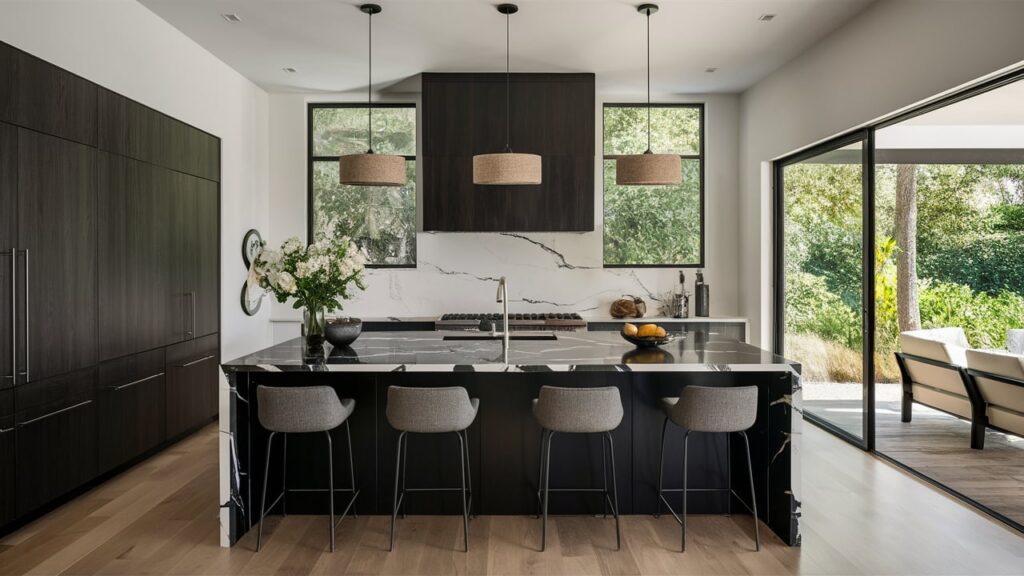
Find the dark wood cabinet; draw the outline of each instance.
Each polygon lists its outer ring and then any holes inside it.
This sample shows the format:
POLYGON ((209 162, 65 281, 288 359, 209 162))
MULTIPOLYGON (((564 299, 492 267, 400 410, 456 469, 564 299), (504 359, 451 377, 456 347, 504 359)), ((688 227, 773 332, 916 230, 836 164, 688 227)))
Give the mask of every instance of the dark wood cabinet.
MULTIPOLYGON (((12 325, 15 319, 12 310, 15 274, 17 237, 17 128, 11 125, 0 123, 0 390, 15 386, 16 380, 15 355, 12 350, 15 327, 12 325)), ((3 46, 0 44, 0 63, 3 58, 3 46)), ((0 64, 0 78, 2 78, 2 64, 0 64)))
POLYGON ((0 118, 20 126, 80 143, 95 146, 97 139, 97 85, 33 56, 4 45, 0 51, 0 118))
POLYGON ((13 398, 14 390, 0 390, 0 526, 14 519, 16 514, 15 497, 16 464, 15 459, 15 428, 13 398))
POLYGON ((210 421, 218 411, 219 321, 219 139, 0 42, 0 530, 6 530, 98 478, 210 421))
POLYGON ((505 74, 466 74, 428 73, 423 75, 422 119, 423 145, 422 168, 423 182, 424 230, 443 231, 592 231, 594 227, 595 96, 593 74, 512 74, 510 93, 510 141, 513 151, 542 155, 542 184, 534 186, 476 186, 472 180, 472 159, 474 155, 504 151, 506 139, 505 112, 505 74))
POLYGON ((217 138, 182 122, 108 90, 99 88, 98 145, 100 149, 158 165, 213 181, 220 181, 219 142, 217 138))
POLYGON ((129 461, 162 443, 165 438, 165 354, 162 348, 100 364, 97 397, 99 419, 97 427, 98 447, 97 469, 101 474, 129 461))
POLYGON ((18 244, 22 251, 19 296, 27 313, 28 326, 24 329, 29 382, 96 364, 97 307, 96 149, 24 129, 18 129, 18 244))
POLYGON ((99 355, 101 359, 109 359, 159 347, 174 342, 172 325, 177 312, 169 262, 175 256, 173 252, 170 215, 173 203, 169 181, 170 171, 133 159, 102 152, 99 156, 98 210, 99 314, 99 355))
POLYGON ((218 401, 219 339, 215 334, 188 341, 168 347, 166 351, 166 437, 171 439, 211 421, 218 411, 218 401))
POLYGON ((96 473, 95 367, 84 370, 50 379, 23 385, 15 390, 16 416, 16 451, 17 469, 16 490, 17 514, 24 515, 71 491, 95 477, 96 473))

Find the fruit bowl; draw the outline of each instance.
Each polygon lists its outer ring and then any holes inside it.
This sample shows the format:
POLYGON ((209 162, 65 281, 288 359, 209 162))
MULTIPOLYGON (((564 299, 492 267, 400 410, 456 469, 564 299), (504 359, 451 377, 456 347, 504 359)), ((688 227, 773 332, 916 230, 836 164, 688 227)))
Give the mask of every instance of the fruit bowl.
POLYGON ((669 333, 662 337, 654 336, 643 337, 637 336, 631 336, 620 332, 621 337, 639 348, 655 348, 666 344, 674 340, 673 334, 669 333))

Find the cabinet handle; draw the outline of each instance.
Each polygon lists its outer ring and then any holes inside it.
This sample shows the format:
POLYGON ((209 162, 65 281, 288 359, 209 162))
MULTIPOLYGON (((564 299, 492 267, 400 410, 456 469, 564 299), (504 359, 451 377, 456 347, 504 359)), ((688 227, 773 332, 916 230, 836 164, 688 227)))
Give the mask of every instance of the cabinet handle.
POLYGON ((24 269, 25 311, 26 313, 24 322, 25 324, 25 341, 24 345, 25 349, 25 369, 22 373, 25 377, 25 382, 30 381, 30 325, 29 286, 29 249, 24 249, 25 264, 24 269))
POLYGON ((196 326, 196 293, 194 290, 191 294, 191 301, 192 315, 191 330, 190 334, 195 338, 196 326))
POLYGON ((10 427, 12 428, 0 429, 0 434, 8 433, 14 431, 14 427, 10 427))
POLYGON ((182 368, 187 367, 215 358, 215 355, 210 355, 203 357, 184 364, 178 366, 182 368))
POLYGON ((112 386, 106 387, 107 390, 118 391, 148 381, 164 376, 164 372, 161 372, 139 379, 133 381, 122 385, 116 386, 112 386))
POLYGON ((11 266, 10 270, 11 280, 10 284, 11 296, 11 375, 5 375, 4 378, 14 380, 16 384, 17 366, 17 307, 16 288, 17 284, 16 279, 16 250, 3 251, 4 254, 10 253, 11 257, 11 266))
POLYGON ((92 400, 86 400, 86 401, 58 410, 54 412, 43 415, 24 422, 18 423, 16 427, 21 427, 26 426, 59 414, 67 412, 92 403, 92 400))

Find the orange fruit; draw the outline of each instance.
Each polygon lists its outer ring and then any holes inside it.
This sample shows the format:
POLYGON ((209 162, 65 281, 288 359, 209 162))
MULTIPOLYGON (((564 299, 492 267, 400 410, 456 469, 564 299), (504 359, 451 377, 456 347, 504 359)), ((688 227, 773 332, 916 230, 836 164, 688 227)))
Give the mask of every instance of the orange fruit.
POLYGON ((640 326, 638 330, 637 336, 642 337, 649 337, 656 336, 658 326, 654 324, 645 324, 640 326))
POLYGON ((638 332, 637 326, 631 323, 625 323, 622 329, 622 333, 628 336, 636 336, 638 332))
POLYGON ((665 338, 667 334, 665 329, 661 327, 657 327, 657 328, 655 332, 655 336, 659 338, 665 338))

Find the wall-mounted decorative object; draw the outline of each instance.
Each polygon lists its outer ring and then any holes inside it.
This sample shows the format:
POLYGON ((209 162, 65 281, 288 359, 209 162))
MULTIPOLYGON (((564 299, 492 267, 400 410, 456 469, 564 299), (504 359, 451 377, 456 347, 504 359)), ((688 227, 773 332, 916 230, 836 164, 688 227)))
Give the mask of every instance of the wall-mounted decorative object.
POLYGON ((478 154, 473 157, 473 183, 479 185, 539 185, 542 180, 542 160, 540 155, 524 153, 513 153, 510 144, 510 119, 511 115, 510 102, 509 29, 509 17, 518 11, 516 4, 499 4, 496 9, 506 16, 506 148, 500 153, 478 154))
POLYGON ((250 316, 254 316, 259 312, 265 292, 257 286, 253 287, 247 281, 242 284, 240 299, 241 306, 246 315, 250 316))
POLYGON ((616 161, 616 185, 667 185, 678 184, 682 181, 681 170, 681 158, 675 154, 653 154, 651 147, 651 114, 650 91, 650 16, 658 11, 658 6, 654 4, 643 4, 636 10, 646 16, 647 26, 647 150, 642 154, 620 155, 616 161))
POLYGON ((242 247, 242 256, 246 269, 249 269, 259 253, 262 249, 263 244, 263 240, 260 233, 255 229, 251 229, 243 236, 242 247))
POLYGON ((406 185, 405 160, 403 156, 380 154, 375 154, 373 149, 372 96, 372 16, 382 11, 381 6, 376 4, 363 4, 358 8, 368 16, 368 43, 369 47, 368 60, 367 110, 368 114, 368 150, 362 154, 350 154, 341 156, 339 162, 339 179, 341 184, 364 186, 402 186, 406 185))

